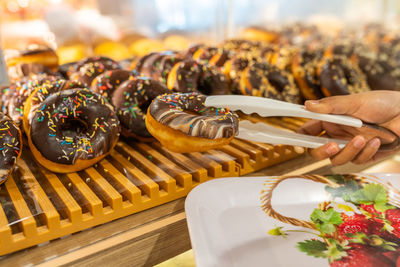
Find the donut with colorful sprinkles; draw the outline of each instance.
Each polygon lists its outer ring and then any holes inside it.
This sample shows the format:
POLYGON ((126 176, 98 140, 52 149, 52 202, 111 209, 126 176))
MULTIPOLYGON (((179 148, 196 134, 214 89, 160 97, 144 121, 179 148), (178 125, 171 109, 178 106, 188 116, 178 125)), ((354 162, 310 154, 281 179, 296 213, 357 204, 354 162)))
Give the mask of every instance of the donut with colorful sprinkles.
POLYGON ((154 99, 148 110, 146 118, 146 126, 148 130, 160 143, 171 151, 183 153, 207 151, 211 149, 215 149, 228 144, 235 137, 238 132, 238 116, 226 109, 207 107, 204 104, 206 96, 198 93, 174 93, 162 95, 154 99))
POLYGON ((17 160, 20 156, 22 149, 22 145, 21 132, 17 125, 7 116, 0 112, 0 157, 2 157, 0 161, 0 184, 6 181, 9 176, 14 168, 17 160))
POLYGON ((112 99, 112 103, 116 109, 117 115, 120 121, 122 130, 122 135, 126 137, 131 137, 136 138, 142 141, 149 141, 154 140, 146 128, 145 121, 146 112, 153 99, 160 95, 162 95, 171 92, 163 83, 147 77, 136 77, 126 81, 119 86, 114 93, 112 99))
POLYGON ((52 94, 60 91, 69 89, 78 88, 83 88, 85 87, 82 83, 74 81, 70 81, 62 79, 57 79, 53 81, 48 80, 41 84, 42 85, 37 85, 33 91, 29 96, 25 102, 23 109, 23 128, 26 133, 28 133, 30 129, 31 122, 36 110, 41 103, 48 97, 52 94))
POLYGON ((31 126, 28 136, 28 142, 31 150, 36 160, 43 166, 52 171, 60 173, 66 173, 80 171, 94 164, 108 155, 117 142, 119 135, 119 121, 113 107, 104 97, 93 92, 87 89, 70 89, 53 94, 43 101, 37 109, 32 119, 31 126))

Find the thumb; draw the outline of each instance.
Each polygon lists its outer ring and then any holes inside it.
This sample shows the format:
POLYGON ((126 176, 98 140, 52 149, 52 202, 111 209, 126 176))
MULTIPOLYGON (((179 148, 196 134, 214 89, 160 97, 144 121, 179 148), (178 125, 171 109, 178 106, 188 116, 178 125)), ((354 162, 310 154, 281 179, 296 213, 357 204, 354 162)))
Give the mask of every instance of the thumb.
POLYGON ((345 95, 343 96, 334 96, 325 98, 318 100, 309 100, 305 102, 306 109, 313 112, 331 114, 340 114, 353 115, 358 109, 361 103, 360 98, 355 95, 345 95))

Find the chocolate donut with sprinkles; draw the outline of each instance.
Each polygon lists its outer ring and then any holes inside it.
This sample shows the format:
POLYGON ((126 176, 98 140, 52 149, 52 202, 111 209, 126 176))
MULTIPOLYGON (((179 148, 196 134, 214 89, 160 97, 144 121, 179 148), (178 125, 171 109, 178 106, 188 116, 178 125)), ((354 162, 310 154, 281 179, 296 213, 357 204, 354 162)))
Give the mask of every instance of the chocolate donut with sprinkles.
POLYGON ((74 70, 70 75, 69 79, 74 81, 78 81, 86 85, 86 86, 90 86, 93 80, 99 75, 103 73, 108 70, 121 69, 121 66, 115 61, 109 58, 105 57, 93 57, 82 60, 75 65, 74 70))
POLYGON ((103 97, 87 89, 70 89, 53 94, 43 101, 37 109, 31 123, 31 129, 28 135, 28 142, 31 150, 36 160, 43 166, 52 171, 60 173, 66 173, 79 171, 88 167, 94 164, 108 155, 117 142, 119 135, 119 121, 112 105, 103 97))
POLYGON ((6 181, 9 176, 14 168, 17 160, 20 157, 22 149, 22 141, 21 132, 17 125, 7 116, 2 113, 0 113, 0 167, 0 184, 6 181))
POLYGON ((116 89, 119 86, 125 81, 129 79, 131 76, 133 79, 133 72, 127 70, 119 69, 114 69, 116 70, 111 70, 104 72, 105 73, 99 75, 92 81, 91 88, 93 91, 105 97, 110 102, 111 102, 111 98, 113 93, 116 89))
POLYGON ((64 90, 76 88, 83 88, 85 87, 82 83, 74 81, 70 81, 62 79, 57 79, 53 81, 46 81, 40 85, 36 86, 33 91, 26 100, 23 109, 23 127, 25 132, 28 133, 30 129, 32 119, 34 115, 36 110, 41 103, 52 94, 64 90))
POLYGON ((121 132, 123 136, 136 138, 142 141, 149 141, 154 140, 146 128, 145 119, 147 109, 153 99, 158 96, 163 94, 170 93, 170 90, 162 83, 150 78, 142 77, 137 77, 126 81, 117 88, 112 97, 112 103, 116 109, 117 115, 120 121, 122 130, 121 132))
POLYGON ((238 132, 238 116, 227 109, 219 109, 205 106, 204 103, 207 96, 196 93, 175 93, 160 96, 154 99, 148 110, 146 118, 146 126, 148 130, 160 143, 171 151, 183 153, 207 151, 211 149, 215 149, 228 144, 234 138, 238 132))

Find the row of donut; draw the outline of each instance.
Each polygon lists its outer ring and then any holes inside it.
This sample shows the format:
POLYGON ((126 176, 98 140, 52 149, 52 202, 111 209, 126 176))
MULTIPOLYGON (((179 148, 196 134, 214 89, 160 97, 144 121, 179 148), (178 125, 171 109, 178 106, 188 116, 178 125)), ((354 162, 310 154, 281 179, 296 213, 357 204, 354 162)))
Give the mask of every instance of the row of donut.
MULTIPOLYGON (((4 181, 12 169, 20 153, 22 140, 18 126, 25 131, 31 152, 39 163, 50 170, 60 173, 78 171, 93 165, 107 155, 116 143, 120 132, 126 137, 135 137, 141 140, 148 140, 151 136, 146 127, 145 120, 147 108, 155 97, 173 92, 162 83, 149 77, 138 76, 135 72, 122 69, 117 62, 105 57, 91 57, 83 60, 57 72, 63 73, 64 77, 59 74, 53 75, 46 73, 28 75, 19 81, 2 90, 1 100, 2 110, 13 119, 8 119, 6 115, 1 115, 9 126, 5 128, 8 132, 11 126, 18 134, 8 135, 13 136, 12 143, 6 135, 2 135, 6 138, 2 146, 3 156, 9 152, 10 159, 2 161, 8 166, 3 166, 2 170, 6 170, 0 181, 4 181), (14 144, 12 149, 7 148, 10 144, 14 144)), ((207 139, 222 139, 220 128, 225 119, 218 118, 203 120, 201 125, 182 123, 176 124, 178 128, 189 126, 190 132, 208 136, 207 139)), ((194 107, 186 101, 185 105, 195 111, 199 111, 198 115, 209 117, 212 114, 216 115, 221 110, 208 109, 204 107, 199 108, 200 101, 194 107)), ((188 99, 192 102, 196 95, 191 95, 188 99)), ((185 113, 181 109, 179 118, 185 113)), ((230 137, 233 138, 235 132, 231 132, 230 137)))

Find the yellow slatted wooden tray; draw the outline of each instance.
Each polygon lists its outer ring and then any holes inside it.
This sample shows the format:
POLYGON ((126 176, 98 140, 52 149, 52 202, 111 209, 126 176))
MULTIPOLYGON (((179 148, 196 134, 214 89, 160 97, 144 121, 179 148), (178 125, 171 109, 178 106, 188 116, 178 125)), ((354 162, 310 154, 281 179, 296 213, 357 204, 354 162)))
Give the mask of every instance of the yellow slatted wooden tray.
MULTIPOLYGON (((201 183, 214 178, 244 175, 293 158, 303 154, 304 150, 282 145, 274 146, 235 139, 231 144, 219 150, 212 150, 202 153, 194 153, 180 154, 169 151, 156 142, 148 143, 140 143, 133 141, 121 140, 109 156, 94 166, 78 173, 62 174, 55 174, 37 165, 28 149, 24 149, 22 158, 18 161, 16 169, 6 183, 0 187, 0 256, 73 233, 186 196, 192 188, 201 183)), ((299 123, 295 121, 286 121, 286 126, 294 128, 299 123)))

